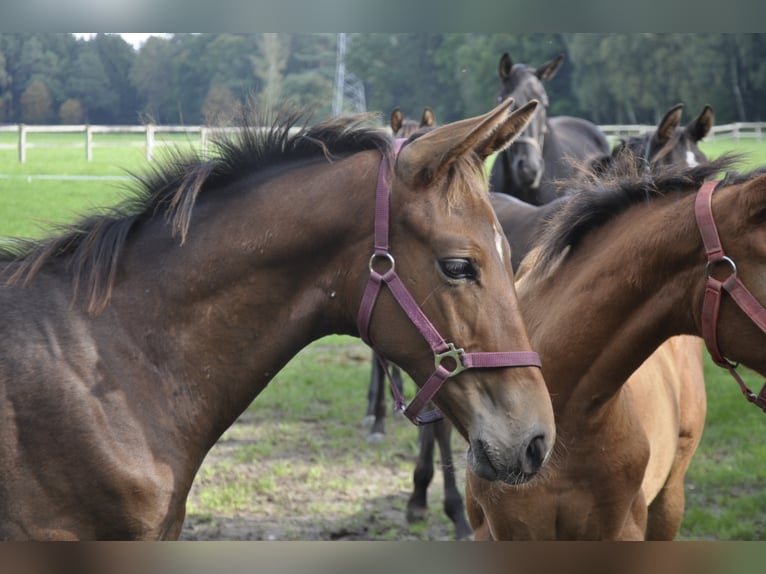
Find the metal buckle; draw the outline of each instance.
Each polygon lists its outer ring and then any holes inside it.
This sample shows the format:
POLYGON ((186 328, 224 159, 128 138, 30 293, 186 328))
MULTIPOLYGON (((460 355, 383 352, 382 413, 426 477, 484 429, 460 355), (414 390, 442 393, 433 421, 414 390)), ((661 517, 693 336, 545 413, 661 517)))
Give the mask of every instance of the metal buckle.
POLYGON ((449 372, 449 377, 454 376, 467 369, 463 363, 462 357, 465 353, 464 349, 455 347, 454 343, 448 343, 448 350, 441 353, 434 353, 435 363, 435 367, 438 369, 442 362, 446 358, 450 358, 454 360, 455 366, 453 370, 449 372))
POLYGON ((722 256, 721 258, 713 261, 708 261, 705 268, 705 274, 707 279, 711 278, 712 272, 712 265, 714 264, 723 262, 728 263, 731 268, 731 273, 728 278, 734 277, 732 278, 737 278, 737 268, 735 263, 732 259, 727 256, 722 256))
POLYGON ((386 273, 379 273, 374 270, 374 263, 377 258, 387 258, 390 264, 390 269, 386 272, 393 272, 395 269, 395 261, 394 256, 387 252, 385 253, 380 253, 372 255, 369 261, 369 269, 371 273, 378 273, 379 275, 383 275, 386 273))

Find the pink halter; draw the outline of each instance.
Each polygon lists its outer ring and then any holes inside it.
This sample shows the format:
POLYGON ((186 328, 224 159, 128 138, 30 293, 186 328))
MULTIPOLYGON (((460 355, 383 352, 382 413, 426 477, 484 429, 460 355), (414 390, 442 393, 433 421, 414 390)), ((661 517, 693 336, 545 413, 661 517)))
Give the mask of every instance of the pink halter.
MULTIPOLYGON (((370 278, 362 298, 357 321, 361 338, 374 349, 369 333, 369 326, 374 306, 381 288, 385 284, 401 308, 418 329, 434 353, 435 371, 418 391, 408 407, 395 385, 391 385, 396 401, 396 406, 416 425, 434 422, 442 418, 441 412, 435 411, 419 414, 422 409, 435 395, 447 379, 469 368, 525 367, 533 366, 541 368, 539 356, 536 352, 482 352, 468 353, 451 342, 445 342, 417 304, 395 271, 395 260, 389 249, 388 241, 389 219, 389 199, 393 168, 384 153, 380 166, 377 185, 374 232, 374 250, 369 263, 370 278), (374 269, 373 265, 377 259, 388 261, 388 270, 381 274, 374 269), (449 358, 455 365, 450 371, 442 362, 449 358)), ((395 140, 394 157, 398 154, 405 140, 399 139, 395 140)), ((381 357, 385 368, 387 361, 381 357)))
POLYGON ((703 337, 711 357, 717 365, 727 368, 738 383, 745 397, 766 412, 766 383, 757 395, 750 390, 736 371, 737 364, 732 363, 721 354, 717 340, 717 325, 721 299, 723 290, 727 291, 737 305, 762 331, 766 333, 766 310, 745 286, 737 276, 737 268, 735 262, 724 253, 712 212, 712 195, 720 181, 713 181, 702 184, 695 201, 695 215, 705 248, 708 262, 706 268, 706 288, 703 302, 702 321, 703 337), (712 277, 712 267, 719 263, 729 265, 730 275, 722 281, 712 277))

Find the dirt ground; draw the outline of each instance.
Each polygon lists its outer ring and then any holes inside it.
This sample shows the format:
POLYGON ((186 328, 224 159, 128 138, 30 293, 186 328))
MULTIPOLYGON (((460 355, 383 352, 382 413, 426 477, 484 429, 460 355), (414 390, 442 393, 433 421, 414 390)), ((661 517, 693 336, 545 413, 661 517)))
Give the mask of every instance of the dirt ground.
MULTIPOLYGON (((435 475, 428 492, 429 514, 427 523, 409 525, 406 519, 406 505, 412 490, 414 465, 418 449, 418 429, 401 416, 387 416, 385 440, 375 443, 368 442, 368 429, 360 426, 366 404, 366 381, 370 366, 368 348, 355 343, 335 350, 311 349, 294 362, 282 382, 264 392, 224 435, 208 454, 194 481, 188 500, 182 540, 453 540, 454 527, 443 511, 443 481, 438 453, 435 462, 435 475), (317 396, 296 407, 300 397, 291 395, 281 398, 280 393, 299 388, 301 375, 313 381, 305 387, 307 395, 316 387, 317 396), (347 373, 358 395, 350 398, 342 386, 337 396, 330 395, 331 385, 340 386, 337 373, 347 373), (334 381, 316 381, 326 371, 334 381)), ((465 471, 465 445, 461 437, 453 435, 453 452, 456 478, 462 493, 465 471)))

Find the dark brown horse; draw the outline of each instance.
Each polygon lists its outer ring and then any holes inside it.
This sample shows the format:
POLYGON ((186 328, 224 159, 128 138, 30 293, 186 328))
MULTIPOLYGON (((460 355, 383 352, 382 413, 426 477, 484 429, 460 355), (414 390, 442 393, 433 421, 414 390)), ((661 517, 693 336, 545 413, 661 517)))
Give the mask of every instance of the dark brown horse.
POLYGON ((670 107, 655 129, 646 133, 621 140, 614 148, 610 154, 593 161, 592 170, 599 172, 609 171, 611 163, 620 155, 627 152, 643 163, 646 169, 664 165, 686 165, 691 168, 707 159, 698 144, 709 132, 715 122, 712 106, 706 105, 698 116, 683 127, 680 124, 683 107, 682 102, 670 107))
POLYGON ((539 368, 511 366, 535 363, 515 296, 508 247, 487 198, 483 159, 508 145, 530 119, 536 104, 511 112, 507 102, 484 115, 444 126, 404 146, 397 156, 387 133, 360 125, 359 116, 332 120, 293 130, 301 115, 278 116, 270 130, 246 129, 222 142, 209 159, 178 157, 149 174, 133 199, 108 213, 81 220, 62 235, 2 254, 0 387, 0 539, 165 539, 179 536, 190 486, 205 454, 291 357, 313 340, 330 333, 361 335, 404 369, 429 396, 447 376, 451 380, 432 398, 471 445, 467 463, 480 477, 511 482, 528 480, 542 468, 556 436, 550 400, 539 368))
POLYGON ((606 138, 596 125, 584 119, 568 116, 549 117, 547 113, 548 99, 543 83, 553 77, 563 61, 563 54, 536 68, 520 63, 513 63, 508 53, 503 53, 499 63, 500 87, 497 98, 499 102, 512 97, 518 106, 533 99, 539 100, 542 104, 522 135, 502 153, 497 155, 492 166, 490 184, 492 191, 511 195, 533 205, 546 204, 560 195, 557 181, 575 176, 574 162, 584 162, 609 153, 609 144, 606 138))
MULTIPOLYGON (((672 539, 678 532, 684 509, 683 477, 704 424, 705 401, 699 362, 699 342, 686 340, 687 350, 661 359, 655 358, 680 335, 702 335, 710 315, 705 301, 710 291, 711 275, 731 289, 733 263, 708 264, 701 230, 709 234, 709 225, 699 226, 699 208, 710 179, 731 166, 729 159, 722 158, 691 168, 666 168, 655 174, 636 169, 632 175, 584 183, 548 225, 538 245, 522 263, 516 287, 532 340, 539 347, 556 414, 558 444, 548 471, 525 486, 498 488, 467 472, 466 497, 469 515, 478 539, 672 539), (636 385, 630 375, 650 357, 692 371, 636 385), (668 380, 688 387, 665 385, 668 380), (678 358, 691 362, 681 367, 678 358)), ((736 276, 760 302, 766 302, 766 284, 762 280, 766 263, 766 169, 726 176, 712 197, 712 211, 725 253, 736 263, 736 276)), ((721 355, 766 374, 764 323, 741 310, 733 297, 723 295, 715 329, 721 355)))

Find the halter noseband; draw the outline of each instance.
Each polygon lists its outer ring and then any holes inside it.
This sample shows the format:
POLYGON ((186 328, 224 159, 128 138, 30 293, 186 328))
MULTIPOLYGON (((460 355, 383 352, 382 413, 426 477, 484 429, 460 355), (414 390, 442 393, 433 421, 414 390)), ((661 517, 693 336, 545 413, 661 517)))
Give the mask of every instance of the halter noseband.
POLYGON ((721 299, 723 290, 727 291, 737 305, 762 331, 766 334, 766 310, 738 278, 736 264, 731 258, 725 255, 712 213, 712 195, 720 181, 711 181, 702 185, 695 200, 695 215, 707 256, 705 293, 703 302, 702 321, 702 332, 708 350, 713 360, 717 365, 727 368, 738 383, 746 399, 766 412, 766 383, 757 395, 750 390, 736 371, 738 365, 726 359, 720 352, 717 339, 717 325, 721 299), (730 269, 730 273, 726 279, 720 281, 712 276, 712 267, 718 264, 726 264, 730 269))
MULTIPOLYGON (((364 342, 374 348, 369 332, 370 322, 374 306, 382 285, 386 285, 398 304, 420 332, 434 353, 435 371, 418 391, 408 407, 395 385, 391 385, 396 401, 396 408, 402 411, 414 424, 419 425, 439 421, 442 417, 441 412, 435 411, 419 414, 422 409, 435 395, 447 379, 469 368, 524 367, 541 367, 539 355, 535 351, 521 352, 482 352, 468 353, 454 344, 445 342, 436 329, 425 315, 395 271, 395 260, 389 249, 388 239, 389 223, 389 201, 393 167, 384 153, 380 166, 377 184, 374 231, 374 250, 369 263, 370 277, 362 298, 357 321, 360 335, 364 342), (386 261, 388 265, 387 271, 380 273, 374 269, 375 260, 386 261), (442 363, 447 358, 455 365, 450 369, 442 363)), ((398 154, 405 140, 399 139, 395 140, 394 157, 398 154)), ((387 361, 380 356, 385 368, 387 361)))

